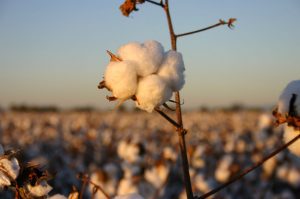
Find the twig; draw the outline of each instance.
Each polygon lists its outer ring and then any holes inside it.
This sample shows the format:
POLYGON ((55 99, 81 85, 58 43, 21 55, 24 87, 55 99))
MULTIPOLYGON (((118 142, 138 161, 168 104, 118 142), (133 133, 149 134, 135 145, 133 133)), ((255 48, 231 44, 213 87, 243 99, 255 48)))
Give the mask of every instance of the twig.
POLYGON ((158 6, 163 7, 164 6, 161 0, 160 3, 150 0, 146 0, 144 1, 158 6))
POLYGON ((300 134, 299 134, 296 136, 291 140, 287 143, 283 145, 277 149, 272 152, 272 153, 265 157, 261 160, 252 166, 245 169, 242 173, 235 177, 234 177, 226 183, 210 191, 199 197, 195 197, 194 199, 204 199, 216 193, 225 188, 234 182, 240 179, 250 172, 254 170, 260 166, 265 162, 277 154, 285 149, 292 144, 297 140, 300 138, 300 134))
POLYGON ((177 128, 180 128, 180 125, 165 113, 162 111, 158 109, 155 109, 156 113, 157 112, 169 122, 174 126, 177 128))
POLYGON ((177 34, 176 36, 177 38, 193 34, 205 31, 219 26, 227 24, 221 21, 219 23, 209 26, 205 28, 193 31, 180 34, 177 34))

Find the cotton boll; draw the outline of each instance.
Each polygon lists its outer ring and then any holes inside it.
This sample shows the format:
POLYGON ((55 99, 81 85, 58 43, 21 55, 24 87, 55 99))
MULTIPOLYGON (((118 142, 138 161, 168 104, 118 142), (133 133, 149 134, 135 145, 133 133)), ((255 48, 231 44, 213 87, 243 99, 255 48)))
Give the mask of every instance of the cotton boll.
POLYGON ((144 199, 142 196, 136 193, 132 193, 134 194, 122 195, 114 197, 114 199, 144 199))
POLYGON ((172 90, 170 89, 165 81, 157 75, 151 75, 140 79, 138 86, 136 95, 137 101, 136 103, 137 107, 148 112, 152 112, 154 108, 159 106, 161 105, 171 98, 172 94, 172 90))
POLYGON ((164 184, 167 178, 169 172, 169 168, 166 166, 162 164, 159 164, 152 168, 145 171, 145 179, 158 189, 164 184))
POLYGON ((51 199, 69 199, 65 196, 60 194, 56 194, 54 195, 48 198, 51 199))
POLYGON ((262 168, 267 177, 270 177, 274 171, 277 165, 277 160, 274 156, 273 158, 271 158, 265 162, 262 166, 262 168))
POLYGON ((273 119, 271 115, 266 113, 263 113, 259 118, 258 125, 259 129, 263 130, 267 129, 271 127, 273 122, 273 119))
MULTIPOLYGON (((290 127, 286 125, 284 131, 284 142, 286 143, 293 139, 296 136, 300 133, 300 130, 296 130, 292 127, 290 127)), ((290 152, 298 156, 300 156, 300 140, 295 141, 292 145, 291 145, 287 148, 291 151, 290 152)))
POLYGON ((220 168, 217 168, 216 172, 215 170, 215 177, 218 182, 224 183, 228 181, 231 175, 231 173, 229 169, 220 168))
POLYGON ((165 54, 165 57, 161 66, 157 74, 161 77, 169 84, 173 91, 179 91, 183 86, 185 82, 184 75, 185 68, 184 65, 183 59, 181 53, 171 50, 165 54))
POLYGON ((296 188, 299 187, 300 183, 300 173, 299 169, 298 169, 293 166, 291 167, 293 168, 290 168, 288 173, 287 180, 290 184, 296 188))
POLYGON ((8 178, 6 174, 4 174, 1 170, 0 173, 0 188, 4 188, 2 187, 11 185, 10 179, 8 178))
POLYGON ((225 155, 221 160, 215 172, 215 177, 218 181, 223 183, 229 180, 229 179, 231 175, 230 167, 233 162, 233 157, 229 155, 225 155))
POLYGON ((196 188, 200 191, 205 193, 206 192, 212 189, 215 185, 215 181, 212 179, 206 179, 202 173, 198 173, 195 177, 194 182, 196 188))
POLYGON ((125 100, 129 98, 135 94, 137 87, 137 80, 136 65, 134 62, 130 61, 123 61, 119 62, 110 62, 107 67, 104 77, 105 83, 108 88, 112 90, 113 96, 119 99, 123 99, 125 100))
POLYGON ((123 60, 129 60, 133 61, 137 63, 137 74, 140 76, 144 77, 151 74, 156 73, 163 59, 164 51, 163 47, 159 42, 151 40, 152 41, 147 41, 142 44, 135 42, 129 43, 119 48, 118 53, 119 57, 123 60))
POLYGON ((123 178, 120 182, 118 188, 118 192, 117 190, 118 195, 122 195, 131 194, 138 192, 138 187, 134 184, 130 178, 123 178))
POLYGON ((32 196, 37 197, 41 197, 47 195, 52 189, 53 188, 49 185, 48 185, 46 181, 41 181, 40 184, 33 186, 32 186, 29 184, 28 183, 26 187, 27 189, 30 193, 32 196))
POLYGON ((295 108, 296 108, 297 116, 300 116, 300 80, 293 80, 295 81, 291 81, 286 87, 281 94, 279 98, 278 104, 278 108, 277 112, 283 115, 287 114, 289 112, 289 108, 291 97, 292 99, 292 94, 296 94, 296 100, 294 104, 295 108))
POLYGON ((8 176, 9 177, 13 179, 16 179, 19 174, 20 168, 19 164, 16 158, 11 158, 13 159, 9 160, 5 158, 4 158, 0 160, 0 165, 1 167, 5 172, 8 176))

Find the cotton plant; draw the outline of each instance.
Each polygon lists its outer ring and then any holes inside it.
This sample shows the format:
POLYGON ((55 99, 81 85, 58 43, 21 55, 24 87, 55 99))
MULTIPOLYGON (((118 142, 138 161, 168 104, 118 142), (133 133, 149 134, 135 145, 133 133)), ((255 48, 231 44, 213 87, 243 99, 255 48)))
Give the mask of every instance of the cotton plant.
POLYGON ((100 82, 99 87, 100 89, 105 88, 111 92, 112 96, 107 98, 110 100, 119 100, 118 106, 128 99, 133 99, 137 107, 148 112, 152 112, 156 108, 158 108, 166 103, 172 97, 172 93, 181 90, 185 82, 184 73, 185 69, 183 59, 181 53, 171 50, 165 52, 163 46, 158 41, 150 40, 143 43, 133 42, 124 45, 119 48, 116 55, 109 52, 111 60, 107 66, 104 75, 104 80, 100 82))

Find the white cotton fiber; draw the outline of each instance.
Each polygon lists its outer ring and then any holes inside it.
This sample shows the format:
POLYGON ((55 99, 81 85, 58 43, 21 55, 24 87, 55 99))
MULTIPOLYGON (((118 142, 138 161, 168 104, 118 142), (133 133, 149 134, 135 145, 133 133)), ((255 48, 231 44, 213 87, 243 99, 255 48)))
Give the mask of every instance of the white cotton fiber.
POLYGON ((152 112, 154 108, 159 106, 161 105, 171 98, 172 94, 172 92, 171 88, 169 88, 167 84, 162 78, 157 75, 151 75, 140 79, 138 85, 136 96, 137 100, 136 104, 140 109, 145 110, 148 112, 152 112))
POLYGON ((185 82, 184 75, 185 68, 184 65, 183 59, 181 53, 171 50, 166 53, 162 64, 158 72, 159 76, 164 78, 164 79, 169 85, 172 89, 174 91, 179 91, 183 86, 185 82))
POLYGON ((6 159, 8 158, 4 158, 0 160, 0 165, 2 169, 8 176, 8 177, 12 179, 16 179, 19 174, 20 168, 18 161, 16 158, 12 158, 11 160, 6 159))
POLYGON ((112 90, 113 96, 119 99, 124 99, 124 100, 129 98, 135 94, 137 87, 137 80, 136 65, 133 61, 126 61, 118 62, 110 62, 106 69, 104 77, 105 83, 108 88, 112 90))
POLYGON ((151 74, 155 73, 159 70, 158 69, 162 62, 164 54, 164 50, 162 45, 159 42, 151 40, 152 41, 147 41, 142 44, 137 42, 128 43, 128 44, 121 46, 118 50, 118 56, 123 60, 129 60, 133 61, 137 63, 137 74, 140 76, 144 77, 151 74))
POLYGON ((280 96, 279 99, 277 106, 278 108, 277 112, 283 115, 284 116, 289 112, 289 108, 291 97, 292 99, 292 94, 296 94, 296 100, 294 104, 297 114, 297 116, 300 116, 300 80, 294 80, 289 83, 283 91, 280 96))
POLYGON ((26 188, 27 188, 31 195, 35 197, 41 197, 47 195, 52 189, 52 187, 51 186, 47 184, 47 182, 43 180, 43 181, 40 182, 40 184, 33 186, 32 186, 29 184, 27 184, 26 188))
POLYGON ((52 196, 47 199, 69 199, 65 196, 60 194, 56 194, 52 196))
POLYGON ((0 189, 4 187, 4 186, 8 186, 11 185, 10 179, 9 178, 6 174, 1 171, 0 172, 0 189))
MULTIPOLYGON (((285 143, 289 142, 291 140, 300 133, 300 130, 296 130, 292 127, 290 127, 286 125, 284 131, 284 139, 285 143)), ((298 138, 298 140, 293 143, 293 144, 288 147, 288 148, 290 151, 292 153, 298 156, 300 156, 300 141, 298 138)))

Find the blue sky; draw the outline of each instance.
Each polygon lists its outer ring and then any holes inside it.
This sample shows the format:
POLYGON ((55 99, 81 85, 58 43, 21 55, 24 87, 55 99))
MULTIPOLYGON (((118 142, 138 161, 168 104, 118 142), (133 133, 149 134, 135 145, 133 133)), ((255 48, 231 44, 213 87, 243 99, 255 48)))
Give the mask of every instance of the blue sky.
MULTIPOLYGON (((109 59, 105 51, 109 48, 113 53, 121 45, 131 41, 142 41, 153 39, 160 41, 166 49, 171 48, 165 16, 161 8, 147 3, 138 7, 140 12, 136 12, 127 18, 122 16, 118 8, 122 0, 90 0, 86 1, 72 0, 0 0, 0 106, 8 106, 13 103, 22 103, 44 105, 52 104, 64 107, 70 107, 78 105, 92 105, 97 107, 108 108, 113 106, 104 99, 108 92, 97 90, 97 85, 101 78, 109 59)), ((170 2, 170 7, 176 33, 181 33, 205 27, 217 23, 219 19, 237 18, 235 30, 230 30, 226 26, 178 39, 178 51, 183 53, 186 69, 186 84, 182 92, 182 97, 185 102, 184 107, 198 107, 202 105, 229 105, 233 103, 242 103, 248 105, 271 105, 275 103, 281 91, 288 82, 300 78, 300 28, 299 24, 300 16, 300 0, 254 0, 250 1, 242 0, 229 0, 225 1, 211 0, 195 0, 183 1, 175 0, 170 2)))

